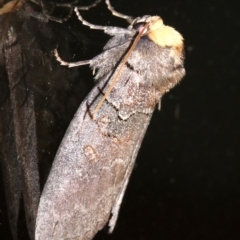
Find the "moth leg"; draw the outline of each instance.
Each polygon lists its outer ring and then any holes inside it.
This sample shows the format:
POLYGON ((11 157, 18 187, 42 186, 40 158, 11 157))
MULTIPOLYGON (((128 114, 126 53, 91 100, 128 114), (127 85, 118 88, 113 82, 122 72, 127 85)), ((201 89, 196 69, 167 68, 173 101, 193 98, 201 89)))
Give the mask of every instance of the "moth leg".
POLYGON ((125 19, 128 23, 132 23, 134 19, 132 16, 126 15, 116 11, 112 6, 109 0, 105 0, 105 2, 109 10, 111 11, 112 15, 117 16, 117 17, 125 19))
POLYGON ((114 27, 108 26, 104 26, 92 24, 83 19, 83 18, 80 14, 78 10, 78 7, 75 7, 74 10, 75 11, 78 18, 82 23, 82 24, 87 26, 92 29, 98 30, 102 30, 103 31, 107 34, 111 36, 114 36, 118 34, 132 34, 132 31, 129 30, 124 28, 114 27))
POLYGON ((70 68, 73 67, 81 66, 84 65, 91 64, 91 60, 80 61, 76 62, 67 62, 62 60, 59 55, 57 49, 55 49, 54 52, 54 56, 55 56, 57 61, 60 62, 60 65, 67 66, 70 68))

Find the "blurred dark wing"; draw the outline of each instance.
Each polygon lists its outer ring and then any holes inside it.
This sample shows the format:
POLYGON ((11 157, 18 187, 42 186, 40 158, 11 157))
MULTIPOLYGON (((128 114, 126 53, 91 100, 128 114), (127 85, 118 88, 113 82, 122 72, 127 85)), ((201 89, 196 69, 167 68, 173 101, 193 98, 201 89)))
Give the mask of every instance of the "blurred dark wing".
POLYGON ((10 227, 15 240, 17 237, 17 226, 21 192, 23 195, 27 226, 30 237, 34 240, 35 222, 40 194, 38 167, 36 128, 36 121, 34 109, 34 101, 33 92, 29 88, 30 76, 26 74, 27 65, 24 52, 23 53, 21 43, 15 28, 11 27, 7 31, 3 46, 4 63, 7 77, 9 95, 5 95, 6 98, 1 107, 1 115, 0 129, 4 141, 1 141, 2 153, 2 167, 3 171, 8 212, 10 227))

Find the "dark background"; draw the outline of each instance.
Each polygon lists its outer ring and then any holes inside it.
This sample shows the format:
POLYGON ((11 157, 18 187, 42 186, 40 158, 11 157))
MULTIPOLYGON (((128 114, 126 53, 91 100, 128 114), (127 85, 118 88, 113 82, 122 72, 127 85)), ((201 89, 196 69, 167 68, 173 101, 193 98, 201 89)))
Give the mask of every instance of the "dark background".
MULTIPOLYGON (((185 37, 186 67, 186 76, 179 85, 163 97, 161 112, 155 111, 154 115, 139 153, 135 167, 122 204, 116 227, 112 235, 108 235, 106 230, 101 231, 94 239, 131 240, 153 240, 206 239, 230 240, 239 239, 240 235, 240 169, 239 138, 240 126, 239 98, 240 82, 239 72, 240 36, 240 23, 238 1, 189 1, 166 1, 152 0, 146 1, 112 0, 112 5, 120 12, 135 16, 148 15, 158 15, 162 17, 165 23, 177 29, 185 37)), ((36 96, 37 112, 42 113, 42 109, 46 108, 47 113, 51 112, 54 124, 47 127, 45 135, 38 132, 40 147, 40 167, 45 168, 46 164, 53 158, 58 145, 68 124, 81 101, 91 88, 93 83, 88 67, 84 67, 80 70, 66 70, 78 80, 67 79, 70 83, 65 92, 63 84, 55 88, 56 99, 45 100, 44 94, 52 96, 50 90, 36 96), (83 83, 79 82, 82 78, 89 79, 83 83), (66 112, 62 106, 67 105, 66 112), (49 145, 40 144, 47 141, 49 145), (45 149, 49 148, 47 155, 45 149)), ((82 27, 80 23, 76 23, 74 17, 69 22, 61 25, 73 24, 72 29, 77 29, 86 36, 87 40, 79 45, 77 34, 71 51, 76 52, 76 56, 74 60, 87 59, 98 54, 108 38, 103 33, 82 27)), ((101 4, 96 8, 86 13, 84 17, 93 23, 126 27, 124 20, 115 19, 106 9, 105 4, 101 4)), ((12 239, 8 228, 3 191, 3 186, 1 186, 0 219, 0 239, 7 240, 12 239)), ((20 229, 20 239, 27 239, 24 228, 24 221, 19 223, 20 229)), ((60 24, 52 23, 51 28, 58 28, 55 32, 62 31, 60 24)), ((49 123, 49 114, 48 117, 37 120, 49 123)), ((62 40, 57 41, 61 52, 62 40)), ((70 53, 67 60, 74 61, 70 53)))

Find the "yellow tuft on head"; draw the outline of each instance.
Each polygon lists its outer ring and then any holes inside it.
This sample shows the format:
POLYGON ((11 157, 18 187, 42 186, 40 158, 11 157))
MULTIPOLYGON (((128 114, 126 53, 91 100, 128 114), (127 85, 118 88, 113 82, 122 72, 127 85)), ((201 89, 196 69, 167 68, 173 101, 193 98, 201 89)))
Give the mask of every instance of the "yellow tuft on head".
POLYGON ((182 35, 173 28, 169 26, 164 25, 164 24, 161 18, 157 16, 153 16, 151 19, 151 22, 149 26, 149 30, 147 33, 148 37, 154 42, 160 46, 163 47, 167 47, 182 48, 183 46, 183 39, 182 35))

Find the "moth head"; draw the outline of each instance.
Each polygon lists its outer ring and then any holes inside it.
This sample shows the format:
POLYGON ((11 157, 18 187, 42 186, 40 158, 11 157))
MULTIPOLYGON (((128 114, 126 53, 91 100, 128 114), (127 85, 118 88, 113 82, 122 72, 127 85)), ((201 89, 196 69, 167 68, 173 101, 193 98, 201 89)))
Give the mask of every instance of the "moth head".
POLYGON ((173 28, 164 24, 162 19, 158 16, 144 16, 141 18, 137 18, 132 22, 131 27, 132 28, 139 32, 143 29, 146 24, 149 24, 147 28, 144 30, 143 35, 147 36, 148 38, 161 47, 172 47, 181 51, 183 48, 183 39, 182 35, 173 28))

